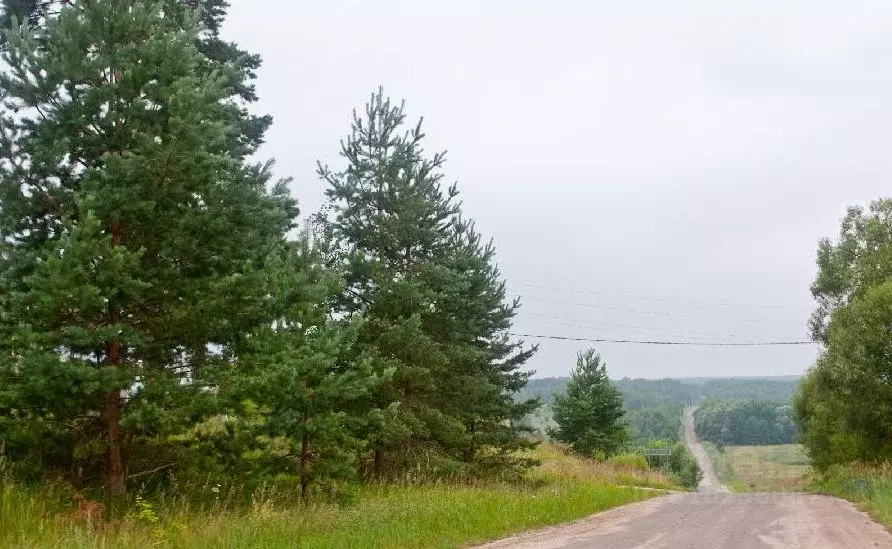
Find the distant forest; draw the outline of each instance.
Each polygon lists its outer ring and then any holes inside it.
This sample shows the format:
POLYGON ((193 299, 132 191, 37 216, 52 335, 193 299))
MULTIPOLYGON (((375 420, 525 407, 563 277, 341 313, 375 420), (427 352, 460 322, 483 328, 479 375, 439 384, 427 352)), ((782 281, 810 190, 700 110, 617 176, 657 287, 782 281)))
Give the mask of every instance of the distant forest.
POLYGON ((793 408, 788 402, 774 402, 766 400, 746 400, 730 401, 708 400, 701 404, 694 414, 696 432, 700 439, 713 442, 719 445, 756 445, 789 444, 795 441, 798 430, 793 418, 793 408))
MULTIPOLYGON (((797 376, 785 376, 781 377, 749 378, 687 378, 651 380, 623 378, 614 382, 622 392, 628 410, 664 406, 681 406, 695 404, 707 399, 714 400, 767 400, 786 403, 792 399, 801 378, 797 376)), ((531 397, 539 397, 545 404, 550 404, 554 393, 563 391, 569 378, 565 377, 550 377, 529 380, 527 386, 518 393, 518 400, 524 400, 531 397)))
MULTIPOLYGON (((789 404, 801 379, 796 376, 759 378, 688 378, 651 380, 623 378, 614 382, 622 393, 626 410, 625 419, 630 427, 631 443, 636 446, 650 445, 657 441, 675 442, 681 440, 681 411, 687 405, 706 405, 712 410, 735 410, 720 417, 710 415, 709 424, 717 429, 710 429, 705 438, 718 443, 733 444, 791 443, 797 432, 789 420, 789 404), (762 416, 766 410, 777 411, 783 418, 770 422, 762 416), (749 418, 745 410, 759 411, 759 416, 748 423, 749 418), (716 403, 722 403, 721 407, 715 409, 716 403)), ((538 397, 545 404, 526 419, 529 428, 541 435, 551 423, 551 405, 554 393, 564 391, 569 378, 563 377, 531 379, 527 386, 516 395, 519 400, 538 397)))

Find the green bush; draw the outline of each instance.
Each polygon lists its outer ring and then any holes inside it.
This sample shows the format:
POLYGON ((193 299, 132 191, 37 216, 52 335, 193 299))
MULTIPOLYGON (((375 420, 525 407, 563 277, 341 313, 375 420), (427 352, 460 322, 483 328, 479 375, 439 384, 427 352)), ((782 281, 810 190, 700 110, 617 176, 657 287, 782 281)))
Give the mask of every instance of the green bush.
POLYGON ((684 443, 677 443, 672 447, 672 451, 669 460, 669 466, 671 474, 679 483, 688 488, 696 488, 701 480, 702 472, 696 459, 684 443))

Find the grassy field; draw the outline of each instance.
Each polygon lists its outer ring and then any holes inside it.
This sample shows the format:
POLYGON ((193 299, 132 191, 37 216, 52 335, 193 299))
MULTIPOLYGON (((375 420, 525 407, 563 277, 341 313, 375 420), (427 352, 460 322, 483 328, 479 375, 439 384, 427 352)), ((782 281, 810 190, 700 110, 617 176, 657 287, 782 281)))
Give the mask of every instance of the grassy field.
POLYGON ((586 461, 566 454, 560 447, 542 446, 534 452, 543 465, 530 473, 525 481, 516 484, 486 483, 475 485, 438 484, 415 486, 366 486, 359 488, 354 502, 349 505, 278 506, 259 497, 250 508, 194 511, 184 504, 180 506, 144 501, 120 521, 95 529, 71 518, 70 490, 48 486, 27 490, 7 481, 0 488, 0 546, 37 548, 148 547, 220 548, 239 547, 265 548, 366 547, 387 548, 458 547, 552 524, 573 520, 608 508, 652 497, 661 492, 638 490, 632 487, 674 488, 667 478, 658 473, 615 464, 586 461))
POLYGON ((806 489, 810 468, 808 459, 800 445, 728 446, 721 451, 713 444, 704 442, 704 447, 709 455, 719 480, 736 492, 778 492, 801 491, 806 489))
POLYGON ((852 465, 840 467, 833 467, 809 486, 810 491, 841 497, 854 502, 860 507, 889 528, 892 528, 892 462, 882 465, 852 465))

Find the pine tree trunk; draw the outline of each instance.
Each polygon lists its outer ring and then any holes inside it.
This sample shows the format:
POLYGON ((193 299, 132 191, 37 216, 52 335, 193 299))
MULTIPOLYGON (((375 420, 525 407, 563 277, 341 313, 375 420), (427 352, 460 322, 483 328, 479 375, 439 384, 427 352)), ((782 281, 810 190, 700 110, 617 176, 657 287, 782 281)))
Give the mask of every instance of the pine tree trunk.
POLYGON ((374 452, 373 473, 376 480, 381 480, 383 477, 383 451, 377 446, 374 452))
POLYGON ((121 390, 115 389, 106 394, 106 412, 108 435, 108 448, 107 467, 108 487, 110 495, 117 497, 124 496, 126 492, 125 479, 125 465, 122 450, 120 427, 120 421, 122 413, 121 398, 121 390))
MULTIPOLYGON (((125 461, 122 449, 122 439, 120 425, 122 413, 122 393, 120 389, 112 389, 106 394, 105 405, 105 412, 108 434, 107 474, 109 494, 117 498, 126 494, 125 476, 126 472, 125 461)), ((120 342, 116 340, 110 340, 107 345, 108 368, 116 368, 120 362, 120 342)), ((120 245, 121 236, 120 223, 116 220, 112 225, 112 247, 120 245)), ((112 308, 110 316, 113 323, 117 323, 119 319, 119 312, 116 308, 112 308)))
POLYGON ((468 441, 468 447, 464 453, 464 463, 470 463, 473 461, 476 451, 475 444, 476 426, 476 422, 472 421, 468 429, 469 438, 468 441))
POLYGON ((308 417, 305 413, 302 422, 304 425, 304 430, 302 440, 300 463, 301 498, 304 504, 309 503, 309 480, 308 476, 309 458, 309 435, 306 429, 306 425, 308 417))

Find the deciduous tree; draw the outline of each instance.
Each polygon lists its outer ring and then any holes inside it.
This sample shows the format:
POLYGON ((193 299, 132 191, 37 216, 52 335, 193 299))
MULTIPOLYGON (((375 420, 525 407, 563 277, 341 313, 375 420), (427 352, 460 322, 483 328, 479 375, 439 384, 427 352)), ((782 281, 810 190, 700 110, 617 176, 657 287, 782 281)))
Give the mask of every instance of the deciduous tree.
POLYGON ((892 302, 892 199, 882 199, 871 204, 867 211, 859 207, 850 208, 843 220, 838 241, 822 240, 818 250, 818 273, 811 290, 819 305, 812 318, 813 337, 825 346, 816 364, 809 372, 794 401, 794 410, 807 448, 815 464, 820 467, 857 460, 870 461, 886 459, 892 456, 892 423, 888 412, 892 406, 892 392, 889 388, 892 365, 889 357, 892 302))

